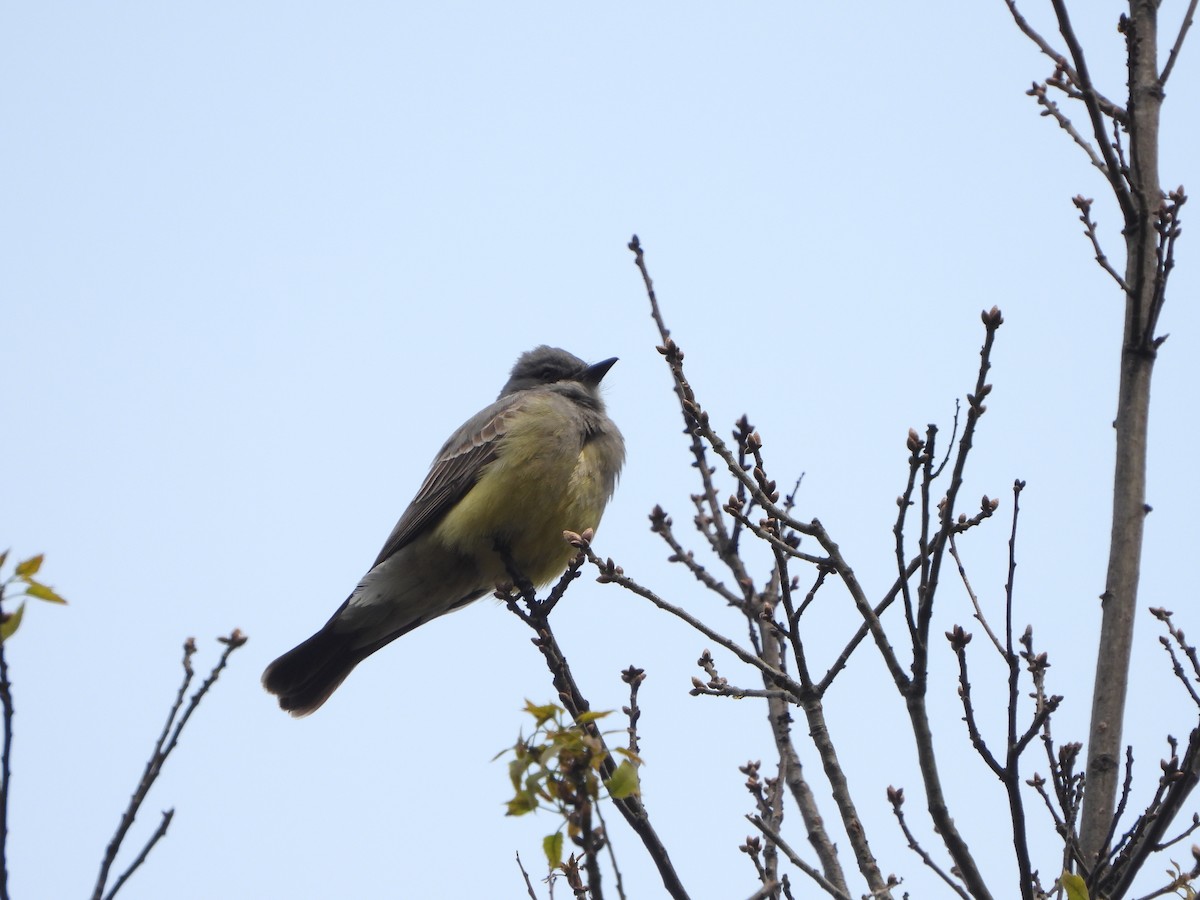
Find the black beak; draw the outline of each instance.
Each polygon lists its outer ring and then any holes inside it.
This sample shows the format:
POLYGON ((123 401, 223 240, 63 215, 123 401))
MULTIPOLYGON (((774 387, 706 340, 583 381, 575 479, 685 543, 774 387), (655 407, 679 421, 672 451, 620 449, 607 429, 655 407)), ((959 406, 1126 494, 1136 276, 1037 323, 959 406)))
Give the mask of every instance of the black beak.
POLYGON ((578 380, 584 384, 593 387, 597 386, 612 366, 619 360, 616 356, 593 364, 586 367, 579 376, 578 380))

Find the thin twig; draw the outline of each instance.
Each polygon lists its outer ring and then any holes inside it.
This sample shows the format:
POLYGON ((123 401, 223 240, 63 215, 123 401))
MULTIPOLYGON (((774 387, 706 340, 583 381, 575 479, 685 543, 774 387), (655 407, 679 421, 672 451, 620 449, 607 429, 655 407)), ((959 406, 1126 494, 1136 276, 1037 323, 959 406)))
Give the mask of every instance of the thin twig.
POLYGON ((516 854, 516 861, 525 883, 529 897, 533 900, 538 900, 529 876, 523 865, 518 851, 516 854))
POLYGON ((748 697, 766 699, 777 699, 789 703, 795 703, 796 701, 793 695, 783 690, 744 688, 728 685, 724 685, 717 688, 699 683, 699 679, 693 679, 693 687, 688 691, 691 696, 705 696, 726 697, 736 699, 743 699, 748 697))
MULTIPOLYGON (((1105 850, 1112 846, 1111 857, 1116 858, 1138 837, 1147 821, 1154 818, 1154 811, 1160 803, 1165 789, 1165 779, 1160 780, 1157 791, 1146 812, 1141 815, 1134 827, 1129 830, 1114 847, 1113 840, 1117 829, 1124 815, 1132 789, 1134 758, 1132 744, 1126 747, 1125 762, 1125 776, 1116 809, 1112 817, 1111 824, 1103 846, 1105 850)), ((1097 864, 1097 872, 1103 872, 1104 864, 1097 864)), ((1172 753, 1173 762, 1177 764, 1177 755, 1172 753)), ((1169 737, 1169 741, 1174 745, 1174 739, 1169 737)))
MULTIPOLYGON (((143 802, 160 773, 165 762, 177 745, 184 727, 226 666, 229 656, 246 642, 246 638, 237 628, 227 637, 219 639, 226 647, 209 675, 192 696, 187 706, 183 706, 185 695, 194 675, 192 658, 196 651, 195 641, 190 638, 185 642, 182 662, 184 675, 174 702, 134 792, 103 857, 92 900, 111 900, 117 889, 141 863, 148 852, 163 834, 155 834, 142 853, 120 878, 116 887, 106 895, 104 891, 118 852, 143 802)), ((159 827, 164 835, 171 817, 165 816, 159 827)))
POLYGON ((1173 624, 1172 612, 1160 607, 1154 607, 1149 612, 1166 625, 1170 637, 1160 636, 1159 641, 1170 657, 1174 674, 1187 691, 1194 704, 1200 709, 1200 695, 1193 686, 1193 680, 1200 680, 1200 658, 1195 647, 1186 641, 1184 633, 1173 624), (1186 674, 1172 646, 1171 639, 1176 642, 1191 664, 1194 679, 1186 674))
POLYGON ((1160 852, 1188 838, 1200 828, 1200 815, 1194 813, 1191 824, 1182 832, 1173 838, 1167 839, 1155 846, 1155 852, 1160 852))
MULTIPOLYGON (((830 666, 825 675, 815 687, 820 695, 826 693, 836 677, 846 666, 850 657, 871 631, 865 620, 858 628, 855 634, 843 649, 836 660, 830 666)), ((881 601, 874 606, 872 610, 875 618, 878 619, 894 601, 902 590, 906 580, 912 577, 922 565, 923 555, 919 555, 908 563, 902 575, 898 577, 881 601)))
MULTIPOLYGON (((5 647, 5 642, 0 641, 0 702, 3 706, 3 749, 0 755, 0 900, 9 900, 8 885, 7 850, 8 822, 8 802, 11 786, 11 756, 14 709, 12 695, 12 686, 9 678, 5 647)), ((0 585, 0 599, 3 599, 3 585, 0 585)))
POLYGON ((737 522, 773 548, 797 560, 819 566, 828 564, 827 558, 803 552, 779 536, 777 527, 774 531, 753 522, 733 504, 727 504, 725 509, 737 522))
POLYGON ((641 712, 638 702, 639 689, 645 678, 645 671, 637 667, 631 666, 621 673, 622 680, 630 686, 630 698, 629 705, 623 708, 629 723, 627 731, 629 736, 628 749, 635 756, 640 756, 640 748, 637 727, 641 712))
POLYGON ((1158 80, 1158 85, 1160 89, 1164 88, 1166 83, 1177 60, 1187 33, 1193 23, 1197 8, 1198 0, 1190 0, 1178 33, 1169 54, 1168 59, 1158 80))
POLYGON ((1123 896, 1151 854, 1162 848, 1162 837, 1200 780, 1200 726, 1191 732, 1187 746, 1181 758, 1170 761, 1161 779, 1155 797, 1140 820, 1137 834, 1132 837, 1122 857, 1114 862, 1104 882, 1104 888, 1111 891, 1111 896, 1123 896))
MULTIPOLYGON (((966 462, 971 450, 978 422, 987 409, 983 402, 992 390, 987 378, 996 331, 1004 323, 1000 310, 995 307, 980 314, 985 330, 975 390, 967 396, 968 406, 966 423, 958 443, 948 488, 938 506, 939 526, 929 545, 928 562, 922 569, 917 620, 917 639, 913 642, 912 679, 895 680, 905 700, 917 752, 928 812, 967 889, 978 900, 992 896, 969 848, 954 822, 942 786, 926 702, 928 671, 929 637, 934 601, 949 535, 957 528, 970 527, 964 515, 959 522, 955 516, 957 496, 963 484, 966 462)), ((978 521, 994 512, 997 503, 984 496, 978 521)), ((928 468, 922 481, 928 482, 930 476, 928 468)))
MULTIPOLYGON (((915 430, 910 429, 908 436, 907 445, 910 452, 909 461, 909 471, 904 491, 897 499, 898 513, 893 529, 897 569, 900 575, 900 584, 906 623, 910 634, 910 639, 915 642, 917 638, 916 623, 914 612, 915 607, 909 582, 909 578, 905 576, 905 525, 908 512, 913 504, 912 497, 916 486, 918 474, 926 467, 933 452, 932 440, 936 430, 925 440, 921 440, 915 430)), ((927 547, 922 545, 920 558, 924 558, 927 547)))
MULTIPOLYGON (((831 564, 848 589, 894 679, 899 684, 906 683, 908 678, 852 569, 841 555, 838 547, 818 520, 807 523, 799 522, 778 505, 751 476, 746 473, 726 444, 711 428, 707 413, 702 410, 682 373, 683 352, 674 341, 668 338, 660 350, 666 358, 675 379, 682 407, 694 422, 694 433, 702 435, 712 449, 725 463, 728 471, 743 484, 768 516, 779 520, 781 526, 815 538, 829 556, 831 564)), ((648 280, 640 244, 631 242, 644 278, 648 280)), ((738 583, 748 586, 753 583, 744 574, 738 583)), ((706 464, 700 467, 702 473, 707 471, 706 464)), ((744 570, 739 564, 734 573, 744 570)))
POLYGON ((1126 223, 1134 223, 1136 215, 1133 198, 1119 165, 1113 149, 1107 140, 1107 129, 1104 123, 1104 116, 1112 114, 1110 110, 1106 110, 1089 71, 1083 48, 1076 35, 1064 0, 1051 0, 1059 25, 1059 29, 1066 43, 1077 70, 1074 80, 1081 93, 1092 124, 1092 128, 1105 162, 1105 173, 1121 207, 1126 223))
POLYGON ((1092 165, 1107 175, 1107 165, 1092 145, 1075 127, 1070 119, 1061 109, 1056 102, 1049 97, 1045 84, 1035 82, 1025 93, 1033 98, 1043 108, 1042 117, 1052 117, 1057 123, 1087 155, 1092 165))
POLYGON ((120 889, 132 875, 144 862, 155 845, 165 836, 170 823, 174 815, 174 808, 164 812, 157 828, 148 840, 139 854, 126 870, 116 879, 112 888, 105 896, 105 900, 112 900, 120 889))
MULTIPOLYGON (((1004 0, 1017 26, 1044 54, 1054 61, 1057 68, 1074 84, 1080 84, 1080 76, 1065 57, 1051 46, 1028 22, 1019 11, 1016 5, 1016 0, 1004 0)), ((1127 117, 1124 109, 1098 93, 1094 92, 1097 101, 1108 116, 1123 122, 1127 117)))
POLYGON ((1143 341, 1146 346, 1158 347, 1167 338, 1154 336, 1160 314, 1165 304, 1165 292, 1168 279, 1175 265, 1174 253, 1176 241, 1181 233, 1180 212, 1188 197, 1181 186, 1169 192, 1165 202, 1160 202, 1155 223, 1155 230, 1157 234, 1154 290, 1146 319, 1143 341))
POLYGON ((781 670, 771 666, 758 656, 748 651, 681 608, 669 603, 654 592, 625 575, 622 569, 609 560, 602 560, 589 546, 583 549, 588 559, 601 573, 598 580, 604 583, 613 583, 649 601, 661 609, 677 617, 735 655, 744 662, 758 669, 771 681, 798 698, 805 693, 804 687, 781 670))
POLYGON ((659 535, 672 550, 672 555, 668 557, 668 562, 682 564, 709 590, 726 600, 729 605, 741 608, 745 606, 746 598, 735 594, 708 572, 706 568, 695 560, 694 554, 684 548, 673 532, 673 521, 662 508, 656 505, 650 514, 651 532, 659 535))
MULTIPOLYGON (((739 585, 747 586, 752 583, 722 518, 722 504, 718 496, 712 477, 714 470, 708 462, 702 438, 696 427, 698 421, 687 401, 692 389, 682 377, 682 369, 672 368, 676 393, 679 398, 686 430, 692 437, 692 451, 704 488, 704 495, 709 511, 709 520, 715 532, 714 548, 723 562, 730 570, 739 585)), ((665 349, 673 343, 660 311, 652 280, 645 264, 643 251, 636 233, 627 246, 635 254, 635 263, 642 277, 650 304, 652 316, 657 326, 665 349)))
POLYGON ((594 810, 600 823, 602 832, 604 836, 603 846, 607 853, 615 878, 617 893, 620 900, 626 900, 626 894, 624 890, 622 873, 617 862, 612 842, 610 838, 606 822, 604 818, 601 804, 595 804, 594 810))
POLYGON ((1085 224, 1085 234, 1089 239, 1095 252, 1095 261, 1113 278, 1124 293, 1130 294, 1130 287, 1124 278, 1111 264, 1100 246, 1095 224, 1091 218, 1090 211, 1093 201, 1078 194, 1072 201, 1081 214, 1079 218, 1085 224))
POLYGON ((746 819, 763 833, 766 838, 788 857, 789 861, 808 876, 825 892, 838 900, 851 900, 850 896, 840 890, 826 879, 821 873, 812 866, 804 861, 776 830, 766 823, 760 815, 747 815, 746 819))
POLYGON ((746 900, 767 900, 773 896, 780 888, 780 883, 772 880, 765 883, 746 900))
POLYGON ((983 613, 977 596, 972 587, 957 547, 955 536, 951 535, 949 539, 949 552, 957 565, 959 574, 974 610, 976 620, 980 622, 992 644, 999 654, 1004 657, 1005 653, 1004 649, 991 627, 983 613))
MULTIPOLYGON (((791 531, 782 547, 776 546, 777 585, 794 620, 795 609, 789 608, 791 584, 784 564, 795 548, 789 541, 801 535, 814 536, 830 558, 828 567, 839 575, 871 628, 894 674, 901 679, 906 677, 878 622, 870 622, 872 611, 862 586, 819 521, 800 523, 790 514, 791 499, 782 508, 776 484, 767 477, 760 452, 762 440, 743 418, 734 434, 737 453, 712 429, 708 414, 701 408, 683 372, 683 352, 669 336, 659 311, 640 244, 636 238, 629 243, 647 288, 655 319, 659 324, 664 343, 658 348, 670 368, 685 421, 694 440, 700 439, 725 463, 726 469, 742 486, 725 508, 709 506, 711 517, 698 516, 697 523, 703 531, 712 519, 713 527, 720 527, 721 513, 741 514, 743 527, 754 527, 744 516, 748 505, 758 505, 769 521, 765 528, 781 536, 791 531), (755 464, 750 467, 746 454, 753 454, 755 464)), ((812 683, 803 672, 797 681, 786 675, 781 658, 775 663, 764 660, 761 653, 751 654, 691 616, 626 578, 611 561, 599 564, 601 581, 615 581, 677 616, 761 671, 766 689, 779 687, 794 693, 805 712, 810 734, 819 754, 835 800, 848 831, 855 858, 872 891, 883 898, 888 889, 866 839, 826 725, 820 700, 813 692, 812 683)), ((746 595, 748 609, 756 609, 752 583, 732 543, 721 540, 718 548, 746 595)), ((696 461, 709 499, 716 495, 706 457, 697 452, 696 461)), ((798 651, 797 665, 803 667, 803 651, 798 651)), ((755 642, 755 622, 751 621, 751 641, 755 642)))
MULTIPOLYGON (((589 718, 581 719, 590 709, 590 704, 583 695, 550 626, 545 607, 532 593, 522 595, 528 609, 521 610, 517 598, 509 591, 499 590, 496 597, 505 601, 508 607, 535 631, 534 643, 542 653, 561 701, 576 723, 594 739, 598 741, 601 749, 601 774, 607 781, 615 773, 617 765, 598 726, 589 718)), ((613 802, 642 842, 658 870, 668 894, 676 900, 687 900, 688 895, 661 840, 654 829, 637 794, 620 799, 613 798, 613 802)), ((590 556, 590 531, 576 537, 575 545, 590 556)), ((502 554, 512 576, 512 558, 502 554)), ((528 583, 526 579, 515 577, 514 581, 528 583)))
POLYGON ((971 692, 965 648, 971 639, 971 635, 963 630, 961 626, 955 626, 952 631, 945 633, 954 650, 959 666, 959 696, 964 712, 964 720, 967 726, 969 738, 979 756, 997 777, 1003 780, 1005 773, 1004 768, 988 747, 978 727, 971 696, 971 692))
MULTIPOLYGON (((845 875, 836 847, 821 816, 816 798, 809 784, 792 736, 792 718, 785 699, 768 697, 767 702, 769 724, 779 757, 779 779, 789 792, 800 813, 809 842, 815 852, 825 879, 844 893, 848 893, 845 875)), ((763 651, 765 661, 778 668, 782 667, 783 646, 777 635, 764 634, 763 651)), ((844 824, 850 830, 862 830, 854 806, 846 804, 846 798, 834 797, 844 824)), ((880 882, 882 878, 868 867, 866 874, 868 881, 880 882)), ((807 667, 800 669, 807 680, 807 667)), ((782 816, 782 805, 778 810, 782 816)), ((822 725, 820 732, 826 731, 822 725)))
POLYGON ((1043 719, 1051 714, 1052 708, 1047 704, 1036 710, 1034 720, 1022 737, 1017 736, 1017 718, 1019 710, 1020 657, 1014 648, 1013 627, 1014 592, 1016 568, 1016 545, 1020 507, 1020 495, 1026 483, 1018 479, 1014 481, 1011 527, 1008 545, 1008 563, 1005 587, 1005 658, 1008 667, 1007 752, 1002 778, 1008 799, 1022 900, 1032 900, 1034 875, 1030 856, 1020 777, 1020 757, 1028 743, 1040 731, 1043 719))
POLYGON ((971 900, 970 894, 935 862, 930 855, 920 844, 908 826, 902 809, 904 798, 903 789, 888 787, 888 795, 894 814, 903 833, 908 841, 908 845, 935 874, 964 900, 971 900))

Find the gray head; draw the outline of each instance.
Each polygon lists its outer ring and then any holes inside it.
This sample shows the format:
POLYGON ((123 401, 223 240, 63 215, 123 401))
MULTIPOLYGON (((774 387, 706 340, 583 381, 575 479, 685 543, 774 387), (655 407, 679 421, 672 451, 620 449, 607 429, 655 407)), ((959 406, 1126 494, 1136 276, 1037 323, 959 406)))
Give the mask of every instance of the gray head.
POLYGON ((563 349, 542 345, 521 355, 512 369, 509 379, 498 396, 503 397, 519 391, 554 385, 577 401, 596 406, 601 405, 597 388, 603 377, 616 361, 615 357, 590 365, 563 349))

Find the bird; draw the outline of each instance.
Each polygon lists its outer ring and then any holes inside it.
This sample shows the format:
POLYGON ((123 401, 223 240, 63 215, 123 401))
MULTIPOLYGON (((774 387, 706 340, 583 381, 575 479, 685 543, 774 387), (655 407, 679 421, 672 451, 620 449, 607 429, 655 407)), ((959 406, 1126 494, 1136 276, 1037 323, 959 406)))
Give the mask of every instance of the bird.
POLYGON ((590 365, 563 349, 542 345, 520 355, 497 399, 462 424, 439 450, 424 481, 357 587, 320 630, 270 664, 262 676, 263 685, 293 717, 307 716, 322 706, 360 662, 401 636, 439 616, 464 607, 512 578, 506 560, 535 586, 545 585, 563 572, 576 551, 562 535, 596 528, 615 488, 625 455, 623 436, 607 414, 598 386, 618 358, 614 357, 590 365))

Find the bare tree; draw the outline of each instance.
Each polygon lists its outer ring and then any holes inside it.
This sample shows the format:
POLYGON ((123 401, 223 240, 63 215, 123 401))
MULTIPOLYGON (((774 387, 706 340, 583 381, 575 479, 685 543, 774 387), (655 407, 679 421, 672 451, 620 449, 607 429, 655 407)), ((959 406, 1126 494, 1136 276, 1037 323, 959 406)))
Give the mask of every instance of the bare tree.
MULTIPOLYGON (((166 834, 174 815, 174 808, 163 812, 160 821, 133 860, 114 879, 117 858, 142 806, 168 758, 177 746, 184 728, 225 667, 231 654, 246 643, 247 637, 235 628, 230 635, 217 639, 225 648, 207 677, 190 697, 186 694, 196 675, 192 664, 197 648, 193 638, 184 642, 182 664, 184 674, 166 721, 115 832, 105 849, 92 895, 93 900, 112 900, 147 859, 151 851, 166 834)), ((39 554, 16 564, 13 574, 0 582, 0 716, 3 732, 0 754, 0 900, 9 899, 7 841, 9 833, 8 808, 12 770, 12 751, 14 732, 14 702, 6 646, 22 623, 27 597, 60 605, 67 601, 38 577, 44 558, 39 554), (6 600, 22 599, 14 611, 3 609, 6 600)), ((7 560, 9 551, 1 551, 0 568, 7 560)))
MULTIPOLYGON (((1163 193, 1158 168, 1159 119, 1168 85, 1199 2, 1191 0, 1172 30, 1166 62, 1159 64, 1158 2, 1133 0, 1118 24, 1127 56, 1127 96, 1123 106, 1100 90, 1063 0, 1049 2, 1060 37, 1050 41, 1027 20, 1015 0, 1004 0, 1018 28, 1053 62, 1053 71, 1027 93, 1076 143, 1112 190, 1121 212, 1126 261, 1116 265, 1106 256, 1090 199, 1073 198, 1097 261, 1125 297, 1117 408, 1112 526, 1086 763, 1080 765, 1084 744, 1055 738, 1051 722, 1063 698, 1048 690, 1049 655, 1035 645, 1033 628, 1018 625, 1016 572, 1022 481, 1013 481, 1004 609, 989 611, 976 595, 958 547, 992 520, 1001 502, 987 496, 971 507, 959 496, 990 392, 991 355, 1003 318, 998 308, 984 311, 978 370, 948 441, 934 424, 906 436, 907 478, 900 488, 893 528, 895 581, 883 596, 870 596, 823 522, 796 516, 795 492, 781 493, 765 452, 766 442, 744 416, 725 440, 687 380, 683 352, 668 330, 638 238, 630 242, 659 332, 659 350, 670 370, 699 480, 690 517, 703 552, 698 556, 661 507, 651 512, 651 530, 665 543, 671 561, 685 567, 739 617, 740 640, 665 598, 593 551, 589 535, 568 535, 581 554, 548 599, 540 601, 513 571, 515 587, 500 593, 535 631, 564 708, 591 738, 610 794, 615 766, 603 734, 550 629, 549 613, 586 560, 597 568, 601 580, 637 594, 688 625, 746 665, 737 675, 721 672, 709 652, 702 653, 692 695, 762 699, 777 756, 772 773, 755 761, 742 767, 754 811, 746 817, 757 833, 742 846, 756 869, 755 897, 792 897, 789 864, 830 897, 892 898, 903 889, 877 860, 859 809, 863 800, 843 762, 824 710, 829 692, 853 655, 873 645, 907 713, 927 814, 942 847, 924 847, 909 823, 904 788, 889 788, 887 802, 910 847, 951 893, 964 898, 1126 897, 1150 858, 1200 829, 1198 816, 1171 838, 1166 835, 1200 775, 1200 657, 1165 609, 1152 611, 1165 628, 1160 640, 1199 718, 1186 742, 1168 736, 1169 754, 1152 797, 1134 812, 1131 748, 1122 752, 1122 733, 1144 529, 1149 394, 1153 364, 1165 337, 1158 334, 1186 196, 1182 188, 1163 193), (990 885, 955 821, 935 747, 928 698, 937 596, 946 589, 966 593, 984 637, 969 651, 974 636, 959 624, 944 633, 957 664, 957 688, 968 738, 987 771, 1003 784, 1018 884, 990 885), (975 714, 971 676, 978 653, 994 653, 1005 673, 1006 715, 999 738, 975 714), (804 614, 831 592, 839 592, 854 610, 857 622, 835 652, 807 640, 804 614), (1034 816, 1048 817, 1062 843, 1050 853, 1056 877, 1043 882, 1047 848, 1029 837, 1034 816), (802 855, 781 826, 787 805, 799 812, 810 852, 802 855), (750 545, 768 549, 770 570, 756 575, 750 545), (830 814, 848 840, 850 853, 839 852, 829 826, 830 814), (1077 128, 1068 112, 1071 102, 1085 113, 1087 125, 1077 128), (701 563, 702 555, 715 557, 723 576, 701 563)), ((556 864, 577 896, 602 896, 597 853, 612 850, 602 823, 570 831, 579 855, 556 864)), ((671 897, 688 896, 635 794, 615 800, 654 860, 671 897)), ((1174 869, 1148 897, 1187 891, 1200 874, 1200 849, 1194 867, 1174 869)), ((536 777, 520 811, 554 795, 536 777)), ((631 749, 637 747, 636 691, 626 712, 631 749)))

